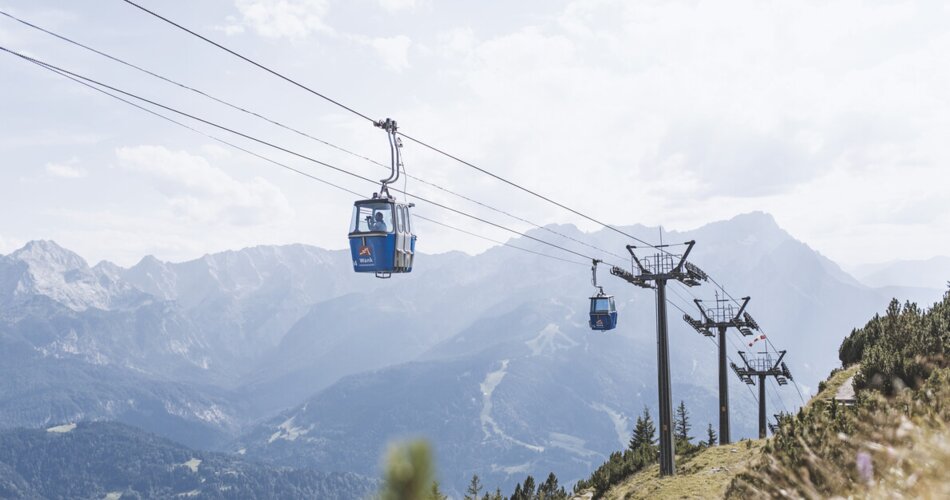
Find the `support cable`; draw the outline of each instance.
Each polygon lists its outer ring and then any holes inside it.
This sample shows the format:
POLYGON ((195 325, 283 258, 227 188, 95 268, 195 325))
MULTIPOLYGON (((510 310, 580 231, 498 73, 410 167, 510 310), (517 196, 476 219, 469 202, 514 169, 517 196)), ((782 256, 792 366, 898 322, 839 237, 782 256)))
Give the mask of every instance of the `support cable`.
MULTIPOLYGON (((62 35, 0 10, 0 14, 24 25, 101 56, 120 64, 206 98, 230 108, 265 121, 271 124, 351 156, 389 170, 392 166, 385 165, 364 155, 360 154, 268 117, 191 86, 172 79, 140 66, 62 35)), ((569 240, 597 251, 625 260, 624 256, 587 243, 571 236, 507 212, 421 178, 406 174, 403 165, 403 174, 412 179, 472 203, 569 240)))
MULTIPOLYGON (((666 249, 655 245, 554 200, 548 197, 465 160, 433 145, 402 132, 397 132, 400 136, 430 150, 480 172, 504 183, 608 229, 640 243, 668 254, 666 249)), ((371 122, 376 122, 372 118, 299 82, 284 75, 233 50, 171 20, 130 0, 122 1, 216 47, 265 71, 337 106, 371 122)))
MULTIPOLYGON (((11 54, 65 77, 116 98, 131 105, 199 133, 217 141, 315 180, 360 196, 364 195, 323 180, 297 169, 275 161, 236 145, 209 135, 143 107, 104 91, 96 86, 100 86, 164 109, 174 112, 245 138, 274 148, 374 184, 378 182, 332 165, 306 156, 228 128, 124 91, 83 76, 71 72, 0 46, 0 50, 11 54)), ((415 195, 411 195, 422 201, 498 228, 582 257, 588 261, 591 257, 486 220, 440 204, 415 195)), ((586 266, 587 264, 560 258, 512 245, 505 245, 518 249, 572 263, 586 266)), ((407 196, 411 194, 399 190, 393 189, 407 196)), ((458 228, 444 224, 447 227, 458 230, 458 228)), ((468 234, 476 235, 463 230, 459 230, 468 234)))
MULTIPOLYGON (((255 152, 195 128, 116 95, 55 69, 37 63, 41 67, 105 95, 141 110, 154 116, 191 131, 222 144, 310 179, 359 197, 365 197, 365 194, 353 190, 331 182, 259 154, 255 152)), ((413 218, 424 220, 444 227, 459 232, 494 243, 518 250, 559 261, 586 267, 586 263, 574 261, 517 246, 509 243, 500 241, 414 213, 413 218)))
POLYGON ((373 123, 376 123, 374 119, 319 92, 257 62, 204 36, 181 25, 157 13, 129 0, 123 0, 127 3, 165 22, 241 59, 277 77, 349 112, 373 123))

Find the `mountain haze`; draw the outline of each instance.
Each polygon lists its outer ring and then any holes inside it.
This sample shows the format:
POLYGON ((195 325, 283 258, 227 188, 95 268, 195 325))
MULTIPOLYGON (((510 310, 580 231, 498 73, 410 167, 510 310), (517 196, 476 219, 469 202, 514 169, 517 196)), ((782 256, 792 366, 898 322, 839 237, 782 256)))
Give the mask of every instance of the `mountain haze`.
MULTIPOLYGON (((507 487, 527 473, 540 477, 554 470, 564 482, 586 476, 607 454, 626 445, 634 417, 646 404, 656 414, 655 312, 654 295, 608 275, 609 266, 601 266, 599 281, 617 300, 621 321, 614 332, 591 332, 585 324, 591 290, 589 263, 570 264, 499 246, 473 257, 459 252, 418 256, 414 273, 383 281, 351 272, 349 253, 299 245, 254 247, 172 264, 149 256, 128 269, 106 262, 91 267, 77 255, 51 242, 33 242, 0 260, 0 427, 40 427, 75 421, 119 420, 191 446, 235 452, 246 448, 247 458, 279 465, 376 476, 380 455, 393 438, 423 435, 432 440, 445 487, 459 492, 473 472, 490 484, 507 487)), ((842 334, 907 290, 869 288, 780 228, 768 214, 751 213, 684 232, 664 232, 665 242, 698 241, 690 258, 737 297, 752 295, 749 309, 776 347, 790 350, 786 361, 805 393, 834 366, 842 334)), ((696 316, 691 293, 712 304, 716 287, 711 283, 690 290, 671 285, 669 311, 674 400, 687 402, 698 430, 716 419, 715 345, 682 322, 678 307, 696 316)), ((754 434, 755 406, 748 388, 732 380, 733 439, 754 434)), ((627 242, 613 232, 583 233, 571 225, 529 231, 530 236, 553 240, 552 230, 622 254, 627 242)), ((792 410, 800 401, 794 387, 770 388, 769 411, 792 410)), ((654 240, 658 229, 637 225, 622 229, 646 240, 654 240)), ((521 237, 511 243, 544 254, 555 250, 521 237)), ((733 332, 729 350, 732 356, 748 342, 733 332)), ((587 254, 591 249, 560 238, 558 243, 587 254)), ((605 261, 629 266, 629 259, 608 255, 605 261)))
POLYGON ((942 290, 947 286, 947 280, 950 275, 950 257, 938 256, 924 260, 899 260, 885 263, 864 265, 856 267, 854 271, 856 276, 864 283, 873 287, 900 286, 942 290))

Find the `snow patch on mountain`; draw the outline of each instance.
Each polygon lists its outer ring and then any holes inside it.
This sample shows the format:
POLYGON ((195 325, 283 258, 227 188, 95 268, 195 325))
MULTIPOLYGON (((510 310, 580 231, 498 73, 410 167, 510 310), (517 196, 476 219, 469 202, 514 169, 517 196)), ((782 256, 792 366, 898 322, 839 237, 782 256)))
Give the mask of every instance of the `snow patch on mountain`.
POLYGON ((589 405, 592 409, 606 413, 613 424, 621 448, 625 448, 628 444, 629 430, 628 432, 629 419, 620 412, 617 411, 602 403, 593 403, 589 405))
POLYGON ((559 350, 565 350, 577 346, 578 342, 575 341, 562 332, 557 324, 550 323, 541 330, 537 336, 532 339, 525 342, 532 352, 532 356, 536 356, 553 353, 559 350))
POLYGON ((52 427, 46 429, 48 433, 58 433, 62 434, 67 433, 73 430, 77 427, 76 423, 71 423, 52 427))
POLYGON ((312 425, 307 428, 298 427, 294 425, 295 415, 282 423, 278 426, 278 430, 271 435, 268 440, 268 444, 272 443, 278 439, 280 439, 291 442, 296 441, 299 437, 307 434, 312 429, 312 425))
POLYGON ((202 459, 192 458, 178 466, 182 467, 187 468, 191 470, 191 472, 196 473, 198 472, 198 468, 202 462, 202 459))
POLYGON ((505 433, 491 415, 493 406, 492 395, 495 390, 502 381, 507 373, 510 360, 506 359, 501 362, 501 367, 497 370, 488 373, 485 378, 480 384, 483 400, 482 409, 480 413, 480 420, 485 440, 490 439, 493 434, 507 441, 540 453, 544 451, 544 447, 530 444, 516 439, 505 433))
POLYGON ((233 419, 224 412, 222 408, 215 404, 203 404, 192 401, 179 401, 177 405, 172 401, 165 401, 164 408, 168 414, 177 416, 187 419, 192 418, 212 424, 221 425, 227 425, 232 424, 233 419))
POLYGON ((534 463, 529 461, 524 463, 510 466, 503 466, 496 464, 491 464, 491 468, 492 472, 503 472, 508 475, 521 474, 527 473, 533 467, 534 463))
POLYGON ((550 432, 548 445, 553 448, 560 448, 582 457, 594 457, 602 454, 586 448, 586 441, 578 437, 564 433, 550 432))

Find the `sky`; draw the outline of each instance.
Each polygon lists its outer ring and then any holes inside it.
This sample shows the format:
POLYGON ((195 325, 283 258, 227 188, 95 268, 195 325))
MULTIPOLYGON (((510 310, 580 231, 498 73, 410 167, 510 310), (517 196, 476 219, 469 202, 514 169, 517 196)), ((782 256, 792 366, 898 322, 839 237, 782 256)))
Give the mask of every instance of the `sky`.
MULTIPOLYGON (((751 211, 766 211, 794 236, 847 268, 866 263, 950 255, 950 147, 950 4, 940 1, 651 1, 599 0, 556 1, 314 0, 141 0, 142 4, 373 118, 394 117, 404 132, 603 221, 618 225, 647 224, 682 231, 751 211)), ((262 244, 304 243, 343 249, 354 197, 111 99, 8 54, 0 52, 0 254, 34 239, 52 239, 94 262, 104 259, 130 266, 149 253, 165 260, 185 260, 207 253, 262 244)), ((375 160, 389 163, 386 135, 370 123, 165 24, 119 0, 0 0, 1 10, 375 160)), ((137 72, 0 16, 0 45, 212 120, 375 180, 388 174, 380 167, 137 72)), ((408 142, 402 148, 407 173, 540 224, 573 223, 585 231, 600 230, 597 225, 408 142)), ((194 127, 322 179, 369 196, 376 186, 197 123, 194 127)), ((494 244, 417 220, 418 246, 423 252, 480 251, 494 244)), ((406 190, 520 230, 530 227, 409 178, 406 190)), ((417 213, 500 241, 511 235, 419 201, 417 213)))

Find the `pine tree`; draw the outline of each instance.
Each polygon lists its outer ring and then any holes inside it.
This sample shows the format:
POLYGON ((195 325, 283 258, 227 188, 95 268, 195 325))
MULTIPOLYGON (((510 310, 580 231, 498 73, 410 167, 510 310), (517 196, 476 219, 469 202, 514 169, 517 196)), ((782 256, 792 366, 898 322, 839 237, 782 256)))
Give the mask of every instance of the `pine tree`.
POLYGON ((539 484, 537 492, 537 498, 540 500, 552 500, 566 498, 568 497, 562 486, 559 489, 557 477, 552 471, 543 484, 539 484))
POLYGON ((473 474, 472 478, 468 487, 466 494, 463 498, 466 500, 478 500, 482 485, 479 478, 477 474, 473 474))
POLYGON ((428 499, 429 500, 447 500, 447 495, 443 494, 440 489, 438 481, 433 481, 431 487, 430 493, 428 499))
POLYGON ((711 424, 712 423, 708 424, 707 435, 708 437, 706 442, 707 446, 712 447, 716 445, 718 440, 718 437, 711 424))
POLYGON ((642 415, 638 416, 634 430, 628 446, 630 450, 636 452, 646 446, 651 447, 655 445, 656 430, 655 425, 650 415, 648 407, 645 406, 642 415))
POLYGON ((496 490, 491 496, 489 500, 504 500, 504 498, 500 490, 500 488, 496 488, 496 490))
POLYGON ((515 489, 510 498, 510 500, 525 500, 525 497, 522 492, 521 484, 519 483, 520 484, 516 484, 515 489))
POLYGON ((691 427, 689 420, 688 410, 686 408, 685 404, 682 400, 676 411, 676 415, 674 425, 674 435, 676 442, 677 453, 683 453, 688 451, 691 447, 690 442, 692 438, 689 434, 691 427))
POLYGON ((522 487, 522 494, 526 500, 530 500, 534 499, 536 495, 535 483, 534 476, 528 475, 525 480, 522 487))

